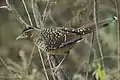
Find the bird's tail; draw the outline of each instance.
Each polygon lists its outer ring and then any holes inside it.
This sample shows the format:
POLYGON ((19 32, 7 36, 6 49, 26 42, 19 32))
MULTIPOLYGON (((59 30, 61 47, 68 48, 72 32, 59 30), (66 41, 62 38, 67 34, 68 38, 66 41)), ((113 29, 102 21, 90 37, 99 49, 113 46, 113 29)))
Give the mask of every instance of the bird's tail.
MULTIPOLYGON (((74 28, 65 28, 64 31, 65 31, 78 34, 78 35, 82 35, 90 33, 96 30, 96 24, 93 22, 90 23, 85 25, 81 27, 76 29, 74 28)), ((113 18, 109 18, 99 21, 98 22, 98 27, 97 25, 98 29, 104 27, 105 27, 112 23, 116 21, 117 18, 115 17, 113 18)))

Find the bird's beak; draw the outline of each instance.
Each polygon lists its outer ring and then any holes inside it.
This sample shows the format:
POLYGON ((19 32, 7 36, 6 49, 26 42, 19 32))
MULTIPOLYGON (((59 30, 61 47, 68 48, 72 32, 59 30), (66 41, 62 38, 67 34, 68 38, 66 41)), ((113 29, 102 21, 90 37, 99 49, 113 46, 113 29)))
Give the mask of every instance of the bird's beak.
POLYGON ((25 37, 22 35, 21 35, 17 37, 16 40, 24 39, 25 37))

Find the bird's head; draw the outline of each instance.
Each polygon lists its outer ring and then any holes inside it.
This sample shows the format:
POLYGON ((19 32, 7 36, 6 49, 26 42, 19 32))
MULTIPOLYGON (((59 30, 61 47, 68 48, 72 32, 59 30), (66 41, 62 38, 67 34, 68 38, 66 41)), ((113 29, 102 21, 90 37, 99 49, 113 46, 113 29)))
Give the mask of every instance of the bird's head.
POLYGON ((23 30, 22 34, 16 38, 16 40, 25 39, 29 40, 33 40, 33 39, 35 35, 35 29, 31 27, 28 28, 23 30))

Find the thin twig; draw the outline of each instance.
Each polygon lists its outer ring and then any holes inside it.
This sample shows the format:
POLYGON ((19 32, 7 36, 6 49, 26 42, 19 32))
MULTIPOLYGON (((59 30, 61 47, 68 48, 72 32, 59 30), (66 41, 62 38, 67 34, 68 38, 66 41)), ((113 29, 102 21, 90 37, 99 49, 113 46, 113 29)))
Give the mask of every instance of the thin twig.
POLYGON ((13 14, 20 23, 21 24, 25 26, 27 29, 29 26, 31 25, 29 25, 24 21, 15 8, 15 7, 10 4, 8 0, 6 0, 7 6, 9 8, 7 8, 10 12, 14 13, 13 14))
POLYGON ((2 58, 1 56, 0 59, 1 61, 5 67, 10 73, 14 75, 14 73, 8 68, 6 64, 2 58))
POLYGON ((102 60, 102 66, 105 71, 104 66, 103 53, 101 47, 99 36, 98 29, 98 25, 97 12, 98 12, 97 9, 98 5, 97 0, 94 0, 94 20, 96 28, 96 36, 99 49, 102 60))
MULTIPOLYGON (((115 58, 116 60, 117 56, 104 56, 103 59, 110 58, 115 58)), ((95 59, 93 62, 93 63, 98 62, 102 60, 102 58, 97 58, 99 59, 95 59)))
POLYGON ((52 16, 51 7, 48 12, 48 16, 52 22, 55 26, 58 26, 56 22, 52 16))
POLYGON ((50 67, 53 79, 54 80, 56 80, 53 70, 52 64, 49 57, 51 56, 47 53, 46 52, 48 62, 50 67))
POLYGON ((119 8, 120 10, 119 6, 120 8, 119 3, 120 3, 119 0, 114 0, 115 4, 116 11, 117 17, 118 18, 117 21, 117 49, 118 61, 117 59, 118 72, 117 74, 119 75, 117 75, 119 80, 120 77, 120 73, 119 71, 120 65, 120 12, 119 8))
POLYGON ((57 66, 56 65, 54 73, 56 73, 57 72, 59 68, 68 56, 70 54, 68 53, 67 52, 65 56, 64 54, 64 56, 57 66))
MULTIPOLYGON (((56 76, 58 80, 71 80, 64 71, 59 69, 56 73, 56 76)), ((50 58, 51 62, 54 68, 55 67, 59 64, 59 63, 55 55, 51 55, 50 58)))
POLYGON ((49 80, 49 79, 46 68, 44 62, 42 54, 40 49, 39 48, 38 46, 39 55, 41 59, 42 64, 45 74, 47 80, 49 80))
POLYGON ((29 13, 24 0, 22 0, 23 4, 27 14, 29 21, 31 26, 33 26, 33 24, 29 13))
MULTIPOLYGON (((103 59, 110 58, 117 58, 117 56, 104 56, 103 59)), ((102 60, 102 58, 97 58, 99 59, 95 59, 93 62, 93 63, 98 62, 102 60)))
POLYGON ((4 76, 0 76, 0 78, 9 79, 16 79, 16 77, 12 77, 4 76))
MULTIPOLYGON (((89 49, 89 54, 88 54, 88 62, 87 62, 87 65, 89 65, 90 57, 92 51, 92 47, 93 47, 93 41, 94 41, 94 32, 93 31, 91 36, 90 49, 89 49)), ((86 80, 88 79, 88 70, 87 70, 87 72, 86 72, 86 80)), ((88 68, 87 68, 88 69, 88 68)))
POLYGON ((43 18, 42 22, 45 24, 46 21, 49 13, 46 13, 50 11, 48 9, 50 1, 48 0, 45 8, 43 14, 43 18), (48 11, 47 12, 47 10, 48 10, 48 11))
POLYGON ((42 19, 41 14, 35 1, 33 0, 31 0, 33 13, 36 24, 38 28, 40 28, 44 26, 44 25, 41 19, 42 19))
POLYGON ((7 62, 12 66, 9 66, 9 68, 12 72, 19 73, 21 74, 22 72, 20 71, 23 71, 23 67, 17 63, 11 60, 12 59, 7 59, 7 62))

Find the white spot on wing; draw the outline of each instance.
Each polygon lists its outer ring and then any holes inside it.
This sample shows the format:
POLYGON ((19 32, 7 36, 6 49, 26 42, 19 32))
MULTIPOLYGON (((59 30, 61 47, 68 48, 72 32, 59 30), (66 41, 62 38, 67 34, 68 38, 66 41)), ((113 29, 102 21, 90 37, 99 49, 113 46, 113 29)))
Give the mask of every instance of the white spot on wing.
POLYGON ((82 34, 84 35, 85 34, 83 30, 82 34))
POLYGON ((76 30, 72 29, 73 32, 76 30))
POLYGON ((65 39, 64 40, 66 43, 66 35, 64 35, 65 39))
POLYGON ((84 30, 80 29, 81 32, 84 30))
POLYGON ((82 39, 80 40, 79 40, 75 43, 78 43, 84 40, 82 39))
POLYGON ((84 31, 87 29, 83 28, 84 31))
POLYGON ((66 30, 67 30, 67 28, 63 28, 66 30))

